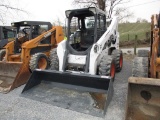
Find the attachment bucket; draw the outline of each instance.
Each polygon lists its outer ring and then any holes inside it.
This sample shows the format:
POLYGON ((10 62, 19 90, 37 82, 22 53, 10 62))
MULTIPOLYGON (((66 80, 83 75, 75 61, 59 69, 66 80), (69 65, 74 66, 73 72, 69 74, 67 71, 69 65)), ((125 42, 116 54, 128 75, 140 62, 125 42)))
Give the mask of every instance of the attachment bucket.
POLYGON ((25 84, 28 79, 30 75, 30 73, 27 66, 26 66, 21 62, 0 62, 0 92, 7 93, 15 88, 20 86, 21 85, 25 84))
POLYGON ((65 88, 74 90, 79 91, 89 92, 94 100, 96 101, 97 107, 103 110, 103 114, 105 115, 107 107, 108 106, 113 94, 113 81, 110 77, 104 76, 92 75, 67 72, 63 72, 51 70, 42 70, 36 69, 38 70, 34 70, 28 81, 25 86, 22 92, 22 93, 41 83, 41 81, 49 81, 53 82, 55 88, 56 87, 65 88), (105 98, 104 95, 104 94, 106 94, 105 98))
POLYGON ((144 78, 134 77, 130 77, 128 81, 128 93, 127 100, 126 111, 126 115, 125 120, 160 120, 160 79, 144 78))

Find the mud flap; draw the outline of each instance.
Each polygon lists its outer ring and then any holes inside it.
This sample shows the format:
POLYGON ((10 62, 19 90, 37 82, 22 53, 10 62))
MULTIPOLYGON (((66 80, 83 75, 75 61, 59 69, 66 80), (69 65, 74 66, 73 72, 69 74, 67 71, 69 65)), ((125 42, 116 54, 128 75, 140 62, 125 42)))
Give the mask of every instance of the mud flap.
POLYGON ((160 120, 160 79, 145 78, 131 77, 130 77, 128 81, 128 93, 127 100, 126 111, 126 115, 125 120, 160 120))
POLYGON ((30 75, 30 73, 27 66, 26 66, 20 62, 6 62, 8 63, 4 62, 0 62, 0 92, 7 93, 15 88, 20 86, 21 85, 25 84, 28 79, 30 75))
POLYGON ((104 76, 93 75, 83 74, 72 73, 66 72, 62 72, 50 70, 35 70, 30 77, 22 92, 22 93, 41 83, 41 81, 50 81, 54 83, 54 86, 62 88, 72 89, 78 91, 90 92, 93 99, 98 103, 96 104, 100 104, 100 106, 99 108, 103 109, 103 113, 105 116, 106 111, 113 94, 113 81, 110 77, 104 76), (106 95, 104 98, 103 94, 107 94, 106 95))

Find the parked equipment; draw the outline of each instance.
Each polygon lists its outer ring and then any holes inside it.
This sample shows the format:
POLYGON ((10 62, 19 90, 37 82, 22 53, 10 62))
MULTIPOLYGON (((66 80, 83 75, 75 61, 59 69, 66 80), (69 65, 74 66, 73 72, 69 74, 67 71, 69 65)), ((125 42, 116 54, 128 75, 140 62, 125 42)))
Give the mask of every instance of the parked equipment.
POLYGON ((6 52, 4 48, 5 45, 7 45, 7 43, 13 40, 14 40, 15 36, 15 32, 11 26, 0 26, 0 60, 1 62, 4 57, 6 52))
POLYGON ((160 43, 159 45, 160 37, 160 15, 152 15, 151 28, 151 39, 150 52, 146 50, 142 50, 138 51, 138 57, 135 57, 133 61, 133 65, 132 74, 133 77, 129 78, 128 89, 127 107, 126 114, 126 120, 159 120, 160 118, 160 68, 160 43))
POLYGON ((6 51, 6 55, 4 59, 0 64, 0 92, 2 92, 6 93, 15 88, 25 83, 28 79, 32 71, 37 68, 42 69, 48 69, 49 67, 49 61, 48 59, 49 53, 51 49, 56 47, 57 43, 61 42, 64 38, 62 30, 62 27, 58 26, 54 26, 53 28, 50 22, 27 21, 26 21, 21 21, 23 22, 18 22, 12 23, 12 27, 16 27, 16 40, 8 43, 5 47, 6 51))
POLYGON ((92 96, 95 100, 99 108, 103 109, 105 114, 107 106, 111 100, 113 92, 113 83, 115 75, 115 71, 121 71, 123 62, 123 57, 122 52, 119 48, 119 41, 118 24, 117 17, 110 18, 107 25, 106 20, 106 16, 104 12, 94 7, 89 7, 89 8, 70 10, 65 11, 68 22, 68 30, 67 36, 68 36, 67 40, 63 41, 59 43, 57 48, 50 51, 51 65, 51 70, 40 70, 38 69, 33 72, 26 85, 23 90, 23 92, 41 83, 42 80, 46 81, 50 81, 54 82, 57 87, 67 88, 72 89, 83 91, 90 92, 92 96), (103 97, 103 94, 107 94, 107 97, 103 97))

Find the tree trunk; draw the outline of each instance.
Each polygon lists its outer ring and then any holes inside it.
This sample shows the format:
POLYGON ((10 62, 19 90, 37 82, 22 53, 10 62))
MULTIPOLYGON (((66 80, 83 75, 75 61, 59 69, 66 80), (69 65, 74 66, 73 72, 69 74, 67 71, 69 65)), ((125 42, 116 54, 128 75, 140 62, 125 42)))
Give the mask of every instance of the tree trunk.
POLYGON ((103 10, 104 12, 105 10, 105 0, 97 0, 98 5, 99 9, 103 10))

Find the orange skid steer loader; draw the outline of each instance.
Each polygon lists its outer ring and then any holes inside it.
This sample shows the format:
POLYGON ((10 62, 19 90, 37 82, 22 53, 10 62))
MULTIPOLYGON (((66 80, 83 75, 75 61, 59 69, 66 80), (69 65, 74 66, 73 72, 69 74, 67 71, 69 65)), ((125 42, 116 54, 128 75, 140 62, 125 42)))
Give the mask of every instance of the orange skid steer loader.
POLYGON ((126 109, 126 115, 125 120, 160 120, 160 14, 158 15, 152 15, 151 28, 151 36, 150 53, 146 50, 139 50, 138 52, 138 56, 134 58, 133 62, 132 75, 134 77, 130 77, 128 81, 128 93, 126 109))
POLYGON ((49 22, 27 21, 24 21, 20 22, 12 23, 12 26, 17 28, 16 32, 17 36, 16 35, 16 40, 9 43, 5 46, 6 52, 5 58, 4 59, 0 64, 0 92, 2 92, 6 93, 15 88, 18 87, 23 84, 26 83, 32 71, 37 68, 42 69, 48 69, 49 67, 49 58, 48 60, 49 53, 51 49, 56 47, 57 43, 61 42, 64 38, 63 32, 62 31, 62 27, 58 26, 56 26, 52 27, 51 23, 49 22))

